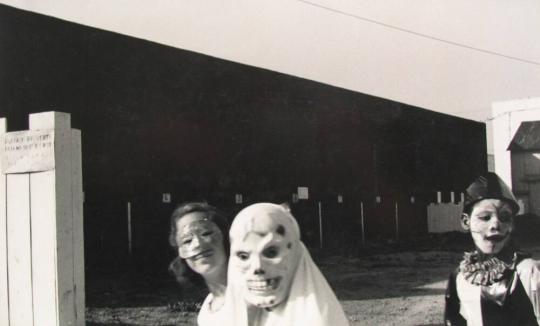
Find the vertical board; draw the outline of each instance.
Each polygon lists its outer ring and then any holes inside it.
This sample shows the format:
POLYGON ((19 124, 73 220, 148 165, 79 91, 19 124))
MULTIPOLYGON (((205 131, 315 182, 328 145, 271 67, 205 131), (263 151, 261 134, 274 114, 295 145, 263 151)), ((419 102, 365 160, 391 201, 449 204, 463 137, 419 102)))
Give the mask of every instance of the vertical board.
MULTIPOLYGON (((52 147, 54 140, 54 152, 36 153, 35 143, 27 147, 20 144, 12 150, 17 152, 6 158, 20 165, 8 174, 0 174, 0 325, 19 326, 44 326, 85 325, 84 312, 84 264, 82 172, 80 131, 70 129, 70 114, 55 112, 45 112, 30 115, 29 125, 31 133, 19 132, 11 138, 30 143, 44 140, 35 136, 37 130, 51 138, 47 145, 52 147), (44 164, 54 155, 54 169, 44 164), (32 170, 25 169, 27 161, 31 163, 32 170)), ((0 166, 4 156, 4 138, 0 138, 0 166)), ((4 120, 0 118, 0 135, 5 134, 4 120)))
POLYGON ((33 326, 33 320, 32 291, 31 236, 30 215, 30 207, 29 174, 13 174, 6 177, 7 189, 7 236, 8 258, 8 282, 9 304, 9 314, 10 326, 33 326))
POLYGON ((72 133, 70 129, 64 130, 55 129, 55 134, 56 186, 55 190, 56 202, 56 230, 57 252, 57 275, 58 305, 59 310, 58 315, 60 325, 75 325, 75 317, 76 313, 74 281, 73 220, 72 199, 72 182, 71 178, 72 170, 71 154, 72 133))
POLYGON ((75 294, 76 316, 76 324, 79 326, 85 326, 85 284, 84 271, 85 267, 84 262, 84 234, 83 211, 82 173, 81 140, 81 132, 78 130, 72 130, 71 160, 72 164, 72 192, 73 200, 72 204, 73 218, 73 228, 74 280, 75 294))
MULTIPOLYGON (((6 175, 0 172, 0 326, 7 326, 9 323, 8 296, 7 251, 7 235, 6 196, 6 175)), ((0 171, 2 171, 2 160, 4 148, 4 144, 2 136, 6 131, 6 118, 0 118, 0 171)))
POLYGON ((40 172, 30 174, 30 196, 31 200, 30 204, 32 239, 32 269, 33 291, 34 319, 39 325, 50 326, 57 325, 57 314, 56 279, 56 235, 55 200, 54 196, 55 190, 55 172, 53 171, 40 172))
POLYGON ((7 233, 6 198, 6 176, 0 173, 0 326, 5 326, 9 325, 8 294, 8 279, 7 248, 7 233))
POLYGON ((530 191, 529 192, 529 213, 532 213, 538 216, 540 216, 540 184, 539 180, 534 182, 530 182, 529 187, 530 191))

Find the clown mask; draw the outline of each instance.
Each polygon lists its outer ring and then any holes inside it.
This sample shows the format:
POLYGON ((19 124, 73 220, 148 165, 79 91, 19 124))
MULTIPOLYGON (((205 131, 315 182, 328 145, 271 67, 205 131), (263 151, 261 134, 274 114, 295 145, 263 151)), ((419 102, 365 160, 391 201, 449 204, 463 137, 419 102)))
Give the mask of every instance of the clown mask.
POLYGON ((231 268, 235 269, 236 280, 241 286, 244 298, 249 303, 258 307, 273 307, 286 300, 290 290, 292 280, 298 264, 300 252, 299 232, 296 223, 291 215, 279 205, 267 204, 256 204, 246 208, 247 212, 241 212, 237 217, 231 228, 231 256, 230 260, 231 268), (254 205, 257 209, 253 210, 254 205))
POLYGON ((496 199, 484 199, 474 205, 470 215, 464 214, 462 220, 462 224, 465 229, 470 230, 474 243, 478 250, 487 255, 495 255, 499 253, 509 241, 513 228, 513 214, 511 206, 507 202, 496 199))

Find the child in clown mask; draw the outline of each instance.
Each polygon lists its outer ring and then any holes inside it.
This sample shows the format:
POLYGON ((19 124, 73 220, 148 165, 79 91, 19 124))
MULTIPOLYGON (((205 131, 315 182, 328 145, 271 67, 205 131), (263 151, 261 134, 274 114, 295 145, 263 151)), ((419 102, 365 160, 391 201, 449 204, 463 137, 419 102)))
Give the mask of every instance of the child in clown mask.
POLYGON ((481 325, 485 326, 500 325, 540 325, 540 298, 539 294, 540 278, 539 264, 517 249, 511 238, 514 227, 513 219, 520 209, 511 191, 495 173, 489 173, 474 181, 467 189, 462 218, 462 226, 471 233, 476 249, 475 251, 466 253, 457 270, 450 275, 446 294, 445 325, 481 325))
POLYGON ((335 326, 348 325, 345 315, 336 297, 323 276, 312 260, 309 253, 301 241, 299 228, 295 220, 288 210, 282 206, 268 203, 259 203, 247 207, 240 212, 233 221, 230 232, 231 256, 229 261, 228 284, 226 304, 229 310, 228 325, 271 326, 281 326, 304 325, 316 326, 331 325, 335 326))
POLYGON ((222 307, 225 299, 225 293, 227 282, 227 273, 228 251, 229 246, 227 234, 228 230, 228 223, 226 219, 216 208, 205 203, 194 202, 184 204, 175 209, 171 217, 171 226, 169 238, 170 244, 178 250, 178 256, 170 265, 170 270, 175 274, 177 279, 181 284, 189 282, 196 283, 204 281, 210 292, 204 301, 198 316, 198 325, 203 326, 209 326, 218 325, 223 319, 222 315, 223 311, 222 307))

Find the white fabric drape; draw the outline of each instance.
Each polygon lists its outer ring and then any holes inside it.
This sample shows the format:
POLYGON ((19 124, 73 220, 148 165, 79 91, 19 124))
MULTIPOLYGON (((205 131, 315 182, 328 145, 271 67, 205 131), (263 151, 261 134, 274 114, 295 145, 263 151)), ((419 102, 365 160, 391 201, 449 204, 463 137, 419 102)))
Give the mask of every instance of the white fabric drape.
POLYGON ((235 277, 234 269, 229 268, 229 285, 227 291, 227 297, 224 309, 226 309, 228 317, 227 325, 248 326, 248 308, 250 320, 249 326, 288 326, 299 325, 322 326, 341 326, 349 324, 340 304, 326 280, 314 262, 305 246, 300 242, 302 252, 298 266, 294 276, 289 296, 286 302, 270 310, 250 307, 244 301, 239 290, 240 286, 236 282, 241 278, 235 277))

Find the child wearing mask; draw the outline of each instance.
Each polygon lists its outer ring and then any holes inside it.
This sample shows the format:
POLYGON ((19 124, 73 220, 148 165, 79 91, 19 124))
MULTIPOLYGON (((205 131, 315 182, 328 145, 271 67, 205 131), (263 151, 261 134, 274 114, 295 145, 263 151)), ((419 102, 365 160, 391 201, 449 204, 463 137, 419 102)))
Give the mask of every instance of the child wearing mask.
POLYGON ((518 249, 512 239, 514 227, 514 218, 519 210, 518 202, 508 187, 495 173, 489 173, 478 178, 467 188, 461 225, 470 233, 475 245, 475 250, 465 253, 460 265, 450 276, 446 293, 445 325, 468 325, 481 326, 504 325, 540 325, 540 297, 539 293, 540 283, 540 264, 518 249))

